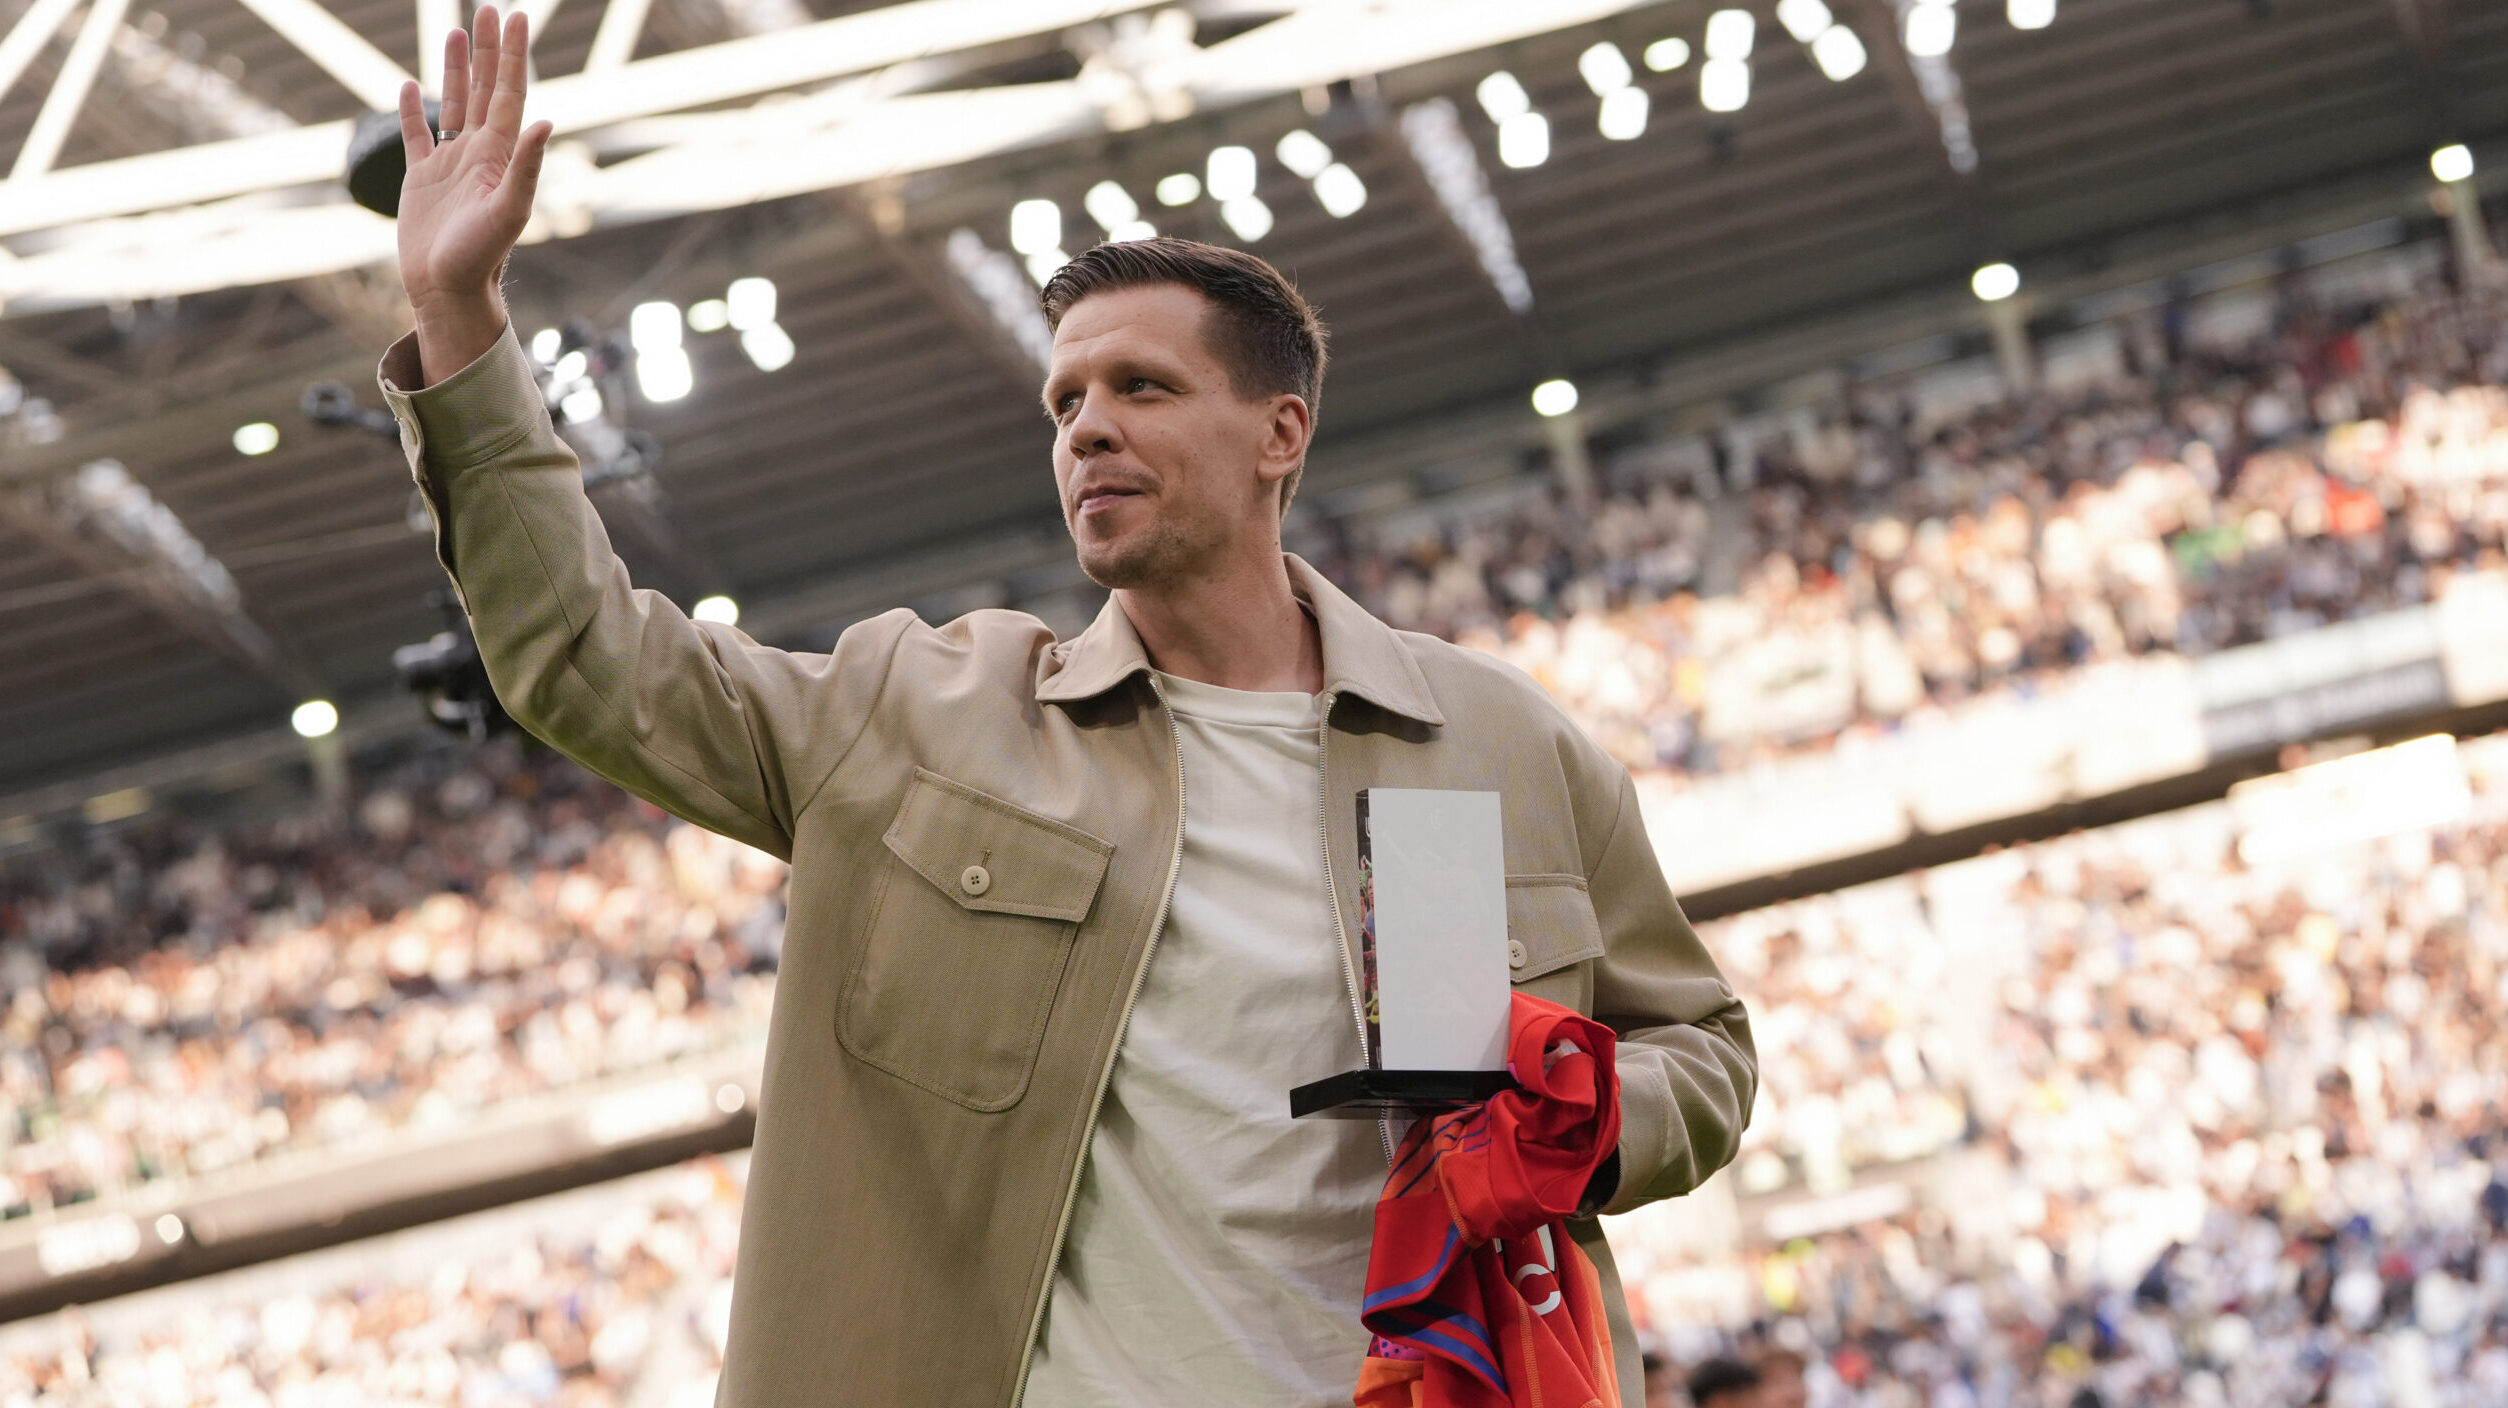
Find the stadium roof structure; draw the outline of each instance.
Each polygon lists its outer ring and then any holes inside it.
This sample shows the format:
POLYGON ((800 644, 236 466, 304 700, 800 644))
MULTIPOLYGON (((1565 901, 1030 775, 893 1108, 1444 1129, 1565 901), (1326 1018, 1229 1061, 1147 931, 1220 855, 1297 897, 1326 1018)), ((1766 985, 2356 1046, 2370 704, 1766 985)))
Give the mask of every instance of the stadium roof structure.
MULTIPOLYGON (((866 609, 1020 596, 1075 583, 1044 463, 1036 335, 1010 222, 1019 201, 1053 200, 1072 248, 1094 240, 1108 180, 1159 230, 1245 245, 1289 269, 1333 325, 1334 362, 1308 494, 1327 501, 1546 444, 1525 392, 1550 376, 1579 382, 1587 425, 1646 419, 1804 370, 1982 323, 1970 271, 2007 259, 2042 316, 2113 288, 2432 211, 2431 151, 2453 141, 2508 167, 2508 7, 2429 0, 2062 0, 2050 27, 2022 30, 1981 0, 1753 0, 1746 58, 1705 0, 1190 0, 1165 8, 1094 0, 533 0, 540 102, 562 123, 539 216, 509 280, 518 326, 625 331, 637 304, 720 299, 735 278, 770 278, 791 363, 766 372, 730 332, 687 335, 693 392, 662 404, 611 385, 610 412, 663 447, 657 470, 594 490, 639 579, 682 600, 729 592, 761 638, 817 643, 866 609), (1260 219, 1203 195, 1164 205, 1226 145, 1253 151, 1260 219), (1326 193, 1280 139, 1303 129, 1346 171, 1326 193), (1539 162, 1524 143, 1494 120, 1520 107, 1547 120, 1539 162)), ((0 798, 71 797, 175 749, 292 747, 278 725, 301 698, 336 699, 353 722, 406 719, 389 652, 442 627, 426 595, 441 582, 392 444, 299 413, 308 384, 342 381, 370 408, 375 354, 405 327, 385 221, 347 204, 338 182, 354 123, 427 63, 456 0, 0 0, 0 368, 0 579, 0 798), (266 422, 276 447, 235 435, 266 422)))

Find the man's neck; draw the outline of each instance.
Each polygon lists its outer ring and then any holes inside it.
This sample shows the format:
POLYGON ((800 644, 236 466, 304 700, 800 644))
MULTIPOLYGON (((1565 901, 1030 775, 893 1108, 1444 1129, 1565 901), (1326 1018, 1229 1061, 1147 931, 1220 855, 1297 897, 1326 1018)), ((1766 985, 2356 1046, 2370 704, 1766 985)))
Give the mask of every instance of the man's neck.
POLYGON ((1318 693, 1323 685, 1320 637, 1316 624, 1295 599, 1285 561, 1276 550, 1238 562, 1229 568, 1157 590, 1119 589, 1114 593, 1155 668, 1170 675, 1227 688, 1251 691, 1318 693))

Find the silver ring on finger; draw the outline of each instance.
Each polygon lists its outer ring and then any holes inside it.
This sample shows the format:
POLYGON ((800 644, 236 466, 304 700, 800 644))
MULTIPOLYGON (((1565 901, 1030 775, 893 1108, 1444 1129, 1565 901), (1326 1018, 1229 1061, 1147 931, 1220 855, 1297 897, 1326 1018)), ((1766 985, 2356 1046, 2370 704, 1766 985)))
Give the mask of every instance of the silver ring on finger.
POLYGON ((440 132, 438 136, 438 142, 449 141, 461 135, 461 129, 453 129, 440 132))

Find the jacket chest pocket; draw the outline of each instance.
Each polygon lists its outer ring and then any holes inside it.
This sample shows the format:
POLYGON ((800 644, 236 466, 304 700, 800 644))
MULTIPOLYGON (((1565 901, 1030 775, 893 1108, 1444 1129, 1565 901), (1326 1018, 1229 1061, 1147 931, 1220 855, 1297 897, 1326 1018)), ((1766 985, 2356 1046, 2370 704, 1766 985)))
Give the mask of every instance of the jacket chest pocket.
POLYGON ((883 841, 889 851, 860 946, 837 997, 837 1036, 854 1057, 931 1092, 981 1112, 1007 1109, 1024 1095, 1074 938, 1094 902, 1113 848, 1112 843, 919 768, 883 841))
POLYGON ((1518 990, 1590 1015, 1593 985, 1592 961, 1604 955, 1605 947, 1584 877, 1571 874, 1508 875, 1506 885, 1510 980, 1518 990))

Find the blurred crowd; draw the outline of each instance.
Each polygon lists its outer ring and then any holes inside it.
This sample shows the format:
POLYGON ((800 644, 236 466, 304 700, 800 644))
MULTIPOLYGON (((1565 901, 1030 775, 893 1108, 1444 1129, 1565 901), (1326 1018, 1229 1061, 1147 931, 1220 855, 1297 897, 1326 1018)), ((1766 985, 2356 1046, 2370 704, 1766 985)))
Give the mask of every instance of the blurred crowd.
POLYGON ((781 932, 782 863, 663 815, 551 755, 494 749, 431 752, 368 779, 347 815, 308 809, 261 822, 196 825, 175 817, 90 834, 0 872, 0 1213, 19 1216, 169 1174, 203 1174, 295 1149, 344 1149, 404 1131, 459 1127, 490 1103, 764 1035, 781 932))
POLYGON ((1639 1298, 1676 1358, 1807 1356, 1811 1402, 1836 1405, 2338 1405, 2444 1408, 2508 1402, 2508 1054, 2497 1037, 2508 1014, 2508 770, 2501 770, 2460 823, 2260 866, 2241 862, 2229 808, 2220 804, 1991 856, 1930 878, 1812 900, 1706 927, 1705 936, 1753 1004, 1766 1084, 1737 1187, 1844 1188, 1851 1174, 1896 1176, 1917 1192, 1908 1209, 1840 1231, 1700 1256, 1660 1248, 1660 1225, 1631 1220, 1615 1230, 1639 1298), (1911 1145, 1891 1141, 1897 1109, 1968 1111, 1964 1133, 1944 1118, 1934 1160, 1889 1168, 1911 1145), (1890 971, 1927 952, 1979 967, 1991 1021, 1962 1029, 1957 989, 1942 970, 1890 971))
MULTIPOLYGON (((1907 1206, 1799 1237, 1671 1248, 1644 1214, 1614 1226, 1665 1401, 1717 1408, 2328 1404, 2412 1408, 2508 1403, 2508 1045, 2508 779, 2487 777, 2470 816, 2439 829, 2267 866, 2241 861, 2228 809, 2206 807, 1721 920, 1705 937, 1751 1005, 1763 1068, 1759 1109, 1725 1186, 1743 1211, 1904 1182, 1907 1206)), ((1340 522, 1317 561, 1392 621, 1479 645, 1526 668, 1633 768, 1726 770, 2138 653, 2197 654, 2432 598, 2452 572, 2508 564, 2508 304, 2396 292, 2372 304, 2284 296, 2242 337, 2194 336, 2175 309, 2114 325, 2107 355, 2023 398, 1947 398, 1911 380, 1857 385, 1705 435, 1604 449, 1597 500, 1538 495, 1396 527, 1340 522)), ((164 817, 94 830, 0 869, 0 1213, 15 1217, 134 1185, 458 1127, 492 1103, 763 1037, 783 925, 781 863, 663 816, 551 756, 503 746, 422 752, 358 774, 349 804, 245 822, 164 817)), ((180 1319, 118 1337, 64 1316, 43 1353, 0 1350, 0 1408, 93 1404, 298 1408, 373 1402, 627 1404, 666 1322, 716 1357, 739 1198, 736 1174, 713 1168, 595 1230, 244 1304, 205 1286, 180 1319)))
POLYGON ((1560 488, 1478 512, 1325 525, 1317 551, 1328 571, 1394 624, 1472 642, 1540 678, 1624 764, 1696 772, 1733 769, 1774 750, 1821 743, 2102 660, 2160 651, 2197 654, 2430 599, 2453 570, 2508 563, 2508 300, 2428 290, 2351 302, 2286 288, 2245 336, 2208 335, 2182 306, 2099 327, 2028 396, 2007 397, 1989 377, 1950 397, 1918 378, 1836 384, 1803 406, 1604 452, 1591 502, 1560 488))
POLYGON ((568 1225, 502 1237, 453 1228, 462 1245, 449 1248, 403 1239, 368 1257, 333 1253, 306 1270, 282 1267, 288 1284, 214 1279, 155 1293, 145 1315, 65 1311, 19 1331, 0 1352, 0 1404, 10 1408, 358 1408, 424 1404, 484 1408, 560 1405, 564 1408, 709 1408, 726 1334, 746 1160, 705 1159, 638 1182, 584 1216, 566 1207, 515 1209, 568 1225))

